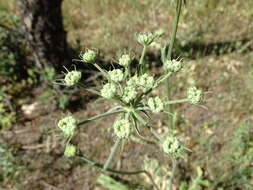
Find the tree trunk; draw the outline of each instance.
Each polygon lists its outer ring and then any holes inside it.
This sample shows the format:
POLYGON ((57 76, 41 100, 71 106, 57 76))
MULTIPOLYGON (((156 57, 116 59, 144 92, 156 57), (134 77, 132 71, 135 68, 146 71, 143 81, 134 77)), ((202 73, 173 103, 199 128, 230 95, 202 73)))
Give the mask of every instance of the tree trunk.
POLYGON ((46 66, 52 66, 57 69, 62 68, 62 65, 70 60, 68 53, 66 38, 66 33, 63 27, 61 5, 63 0, 19 0, 21 7, 22 19, 24 24, 26 35, 27 40, 29 44, 33 57, 38 68, 43 68, 46 66))

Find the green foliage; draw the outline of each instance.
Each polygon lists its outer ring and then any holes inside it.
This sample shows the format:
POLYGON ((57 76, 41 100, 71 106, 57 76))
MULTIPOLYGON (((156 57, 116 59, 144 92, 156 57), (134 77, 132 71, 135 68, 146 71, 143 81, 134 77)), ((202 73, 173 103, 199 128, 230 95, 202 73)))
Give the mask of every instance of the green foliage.
POLYGON ((253 175, 253 169, 251 166, 253 158, 253 134, 252 127, 249 123, 245 123, 241 125, 240 125, 238 129, 235 130, 233 137, 231 140, 232 151, 230 157, 231 157, 231 161, 230 162, 232 171, 231 175, 228 175, 227 180, 226 178, 228 184, 225 185, 227 186, 231 186, 235 189, 244 189, 244 190, 253 188, 253 186, 250 181, 252 179, 253 175))
POLYGON ((219 161, 220 168, 216 168, 213 173, 216 177, 212 185, 212 189, 217 189, 218 186, 221 190, 232 189, 247 190, 251 190, 253 187, 251 180, 253 176, 253 169, 251 166, 253 158, 253 135, 252 126, 248 123, 244 123, 239 126, 234 132, 233 136, 231 136, 231 139, 227 142, 226 147, 227 151, 221 154, 224 154, 222 160, 219 161))
POLYGON ((0 129, 1 129, 5 128, 9 126, 15 121, 16 117, 16 115, 14 111, 13 110, 12 104, 8 96, 5 92, 4 87, 0 87, 0 119, 1 117, 0 124, 0 129))
POLYGON ((23 170, 23 166, 18 163, 17 162, 16 158, 11 151, 7 148, 1 145, 0 148, 0 181, 2 184, 6 184, 12 181, 15 181, 17 184, 23 170))
POLYGON ((209 182, 210 183, 207 179, 204 179, 203 174, 203 172, 201 168, 199 167, 197 167, 197 175, 196 177, 192 179, 192 181, 190 185, 187 184, 187 182, 181 182, 179 190, 202 190, 209 186, 209 182))
POLYGON ((9 78, 12 80, 18 80, 21 76, 24 71, 23 54, 24 56, 25 46, 24 37, 22 34, 20 29, 21 27, 18 17, 11 13, 3 10, 1 10, 0 13, 0 74, 9 78))

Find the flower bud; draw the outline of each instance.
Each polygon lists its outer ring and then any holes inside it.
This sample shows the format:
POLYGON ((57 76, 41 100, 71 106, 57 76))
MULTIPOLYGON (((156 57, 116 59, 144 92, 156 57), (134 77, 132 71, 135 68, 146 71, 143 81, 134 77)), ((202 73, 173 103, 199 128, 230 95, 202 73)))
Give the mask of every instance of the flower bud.
POLYGON ((95 63, 97 57, 97 53, 95 51, 91 50, 87 50, 84 54, 81 55, 82 62, 83 61, 87 63, 95 63))
POLYGON ((149 46, 153 41, 155 37, 155 35, 153 35, 153 34, 149 32, 150 33, 142 33, 138 34, 137 39, 137 40, 141 45, 145 46, 149 46))
POLYGON ((164 63, 164 67, 167 72, 173 72, 171 73, 178 72, 182 69, 182 63, 180 61, 174 60, 166 60, 164 63))
POLYGON ((129 121, 125 119, 120 119, 122 120, 116 120, 113 126, 115 135, 119 138, 128 138, 130 136, 131 130, 131 126, 129 121))
POLYGON ((70 144, 68 144, 65 149, 64 156, 69 157, 67 158, 75 156, 76 152, 76 147, 74 145, 70 144))
POLYGON ((164 105, 162 101, 159 97, 154 97, 156 98, 149 98, 148 101, 148 105, 152 112, 157 113, 161 112, 164 108, 164 105))
POLYGON ((78 121, 72 116, 68 116, 62 119, 58 122, 58 126, 62 131, 64 135, 68 138, 74 135, 74 132, 78 124, 78 121))
POLYGON ((119 69, 115 69, 113 70, 108 72, 108 74, 110 78, 113 82, 121 82, 123 80, 124 76, 123 72, 119 69))
POLYGON ((123 55, 122 55, 119 60, 119 65, 122 65, 120 66, 126 67, 130 65, 131 61, 131 57, 127 54, 123 55))
POLYGON ((104 85, 101 91, 101 96, 107 99, 111 99, 111 98, 115 97, 115 96, 117 93, 117 89, 116 85, 111 83, 108 83, 104 85))
POLYGON ((154 80, 153 76, 148 75, 146 72, 145 74, 141 75, 138 79, 138 85, 144 88, 145 90, 150 89, 154 86, 154 80))
POLYGON ((65 76, 64 81, 66 86, 72 86, 78 83, 81 78, 81 76, 82 76, 80 71, 72 71, 68 72, 65 76))
POLYGON ((182 157, 182 152, 184 148, 183 147, 181 143, 176 137, 172 136, 167 136, 162 145, 163 149, 164 152, 174 157, 179 158, 177 157, 182 157))
POLYGON ((128 103, 136 98, 137 94, 136 88, 131 86, 127 86, 124 90, 123 97, 122 95, 122 100, 126 103, 128 103))
POLYGON ((190 87, 187 92, 188 96, 187 97, 189 101, 193 104, 197 104, 201 103, 202 99, 202 91, 197 89, 196 87, 190 87))

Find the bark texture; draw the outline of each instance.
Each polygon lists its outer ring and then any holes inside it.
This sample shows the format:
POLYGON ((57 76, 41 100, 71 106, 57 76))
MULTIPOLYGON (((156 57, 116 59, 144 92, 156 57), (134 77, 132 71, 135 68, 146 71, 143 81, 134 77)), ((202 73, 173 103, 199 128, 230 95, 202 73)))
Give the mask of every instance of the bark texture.
POLYGON ((21 9, 22 19, 24 24, 26 36, 28 42, 33 56, 37 67, 42 68, 46 66, 52 66, 56 68, 61 68, 63 64, 71 60, 69 57, 66 39, 66 32, 64 31, 62 17, 61 4, 62 6, 62 0, 16 0, 21 4, 21 9))

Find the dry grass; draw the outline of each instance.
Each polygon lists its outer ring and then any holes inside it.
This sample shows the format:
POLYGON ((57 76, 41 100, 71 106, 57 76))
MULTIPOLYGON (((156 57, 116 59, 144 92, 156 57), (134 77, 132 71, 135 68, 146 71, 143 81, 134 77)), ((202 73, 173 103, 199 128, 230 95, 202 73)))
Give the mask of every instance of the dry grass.
MULTIPOLYGON (((82 49, 86 47, 92 47, 101 50, 106 57, 113 57, 113 54, 125 48, 139 52, 139 46, 137 46, 134 37, 135 32, 150 31, 157 29, 162 28, 166 31, 167 36, 169 36, 171 29, 174 16, 174 5, 165 0, 157 1, 145 0, 141 1, 131 0, 124 0, 120 1, 112 0, 70 0, 65 2, 63 8, 66 28, 68 32, 68 39, 71 44, 79 44, 82 49)), ((229 0, 223 1, 207 1, 197 0, 188 3, 181 18, 179 29, 179 34, 186 36, 194 32, 199 33, 202 40, 207 42, 224 41, 229 41, 252 37, 253 25, 251 21, 253 17, 253 2, 249 0, 243 2, 239 0, 233 1, 229 0)))

